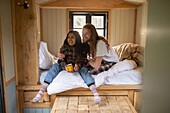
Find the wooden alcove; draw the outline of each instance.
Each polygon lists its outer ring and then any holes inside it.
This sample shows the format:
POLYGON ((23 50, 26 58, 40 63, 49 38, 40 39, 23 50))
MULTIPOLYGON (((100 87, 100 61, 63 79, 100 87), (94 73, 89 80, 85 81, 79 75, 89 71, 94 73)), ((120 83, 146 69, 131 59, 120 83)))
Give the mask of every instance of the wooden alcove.
MULTIPOLYGON (((42 86, 37 83, 39 83, 38 64, 38 49, 39 41, 37 37, 37 21, 36 6, 40 7, 40 14, 42 8, 60 8, 88 10, 93 10, 97 9, 102 10, 117 9, 127 9, 131 8, 135 9, 135 15, 137 15, 137 8, 143 5, 148 2, 138 3, 136 4, 121 0, 51 0, 41 3, 40 0, 37 1, 37 4, 35 0, 29 0, 28 3, 30 6, 27 10, 22 7, 18 6, 18 2, 22 2, 22 0, 12 0, 12 11, 13 33, 14 50, 15 60, 16 82, 17 105, 19 113, 23 113, 23 108, 51 108, 56 97, 56 95, 92 95, 88 89, 80 88, 67 91, 54 95, 49 96, 47 93, 44 97, 39 103, 33 103, 30 101, 35 95, 42 86)), ((106 85, 98 88, 98 92, 102 95, 123 95, 128 96, 133 105, 138 109, 139 103, 140 92, 142 88, 142 85, 106 85)), ((135 36, 136 30, 134 30, 134 43, 135 41, 135 36)))

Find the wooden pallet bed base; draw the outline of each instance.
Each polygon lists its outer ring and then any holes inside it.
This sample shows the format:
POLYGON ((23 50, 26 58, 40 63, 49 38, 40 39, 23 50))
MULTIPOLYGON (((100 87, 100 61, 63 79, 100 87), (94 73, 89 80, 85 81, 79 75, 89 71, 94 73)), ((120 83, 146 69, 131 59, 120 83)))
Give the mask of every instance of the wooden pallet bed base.
MULTIPOLYGON (((67 96, 78 95, 93 95, 91 91, 87 88, 79 88, 73 89, 59 93, 56 94, 48 95, 45 91, 44 96, 38 103, 33 103, 32 100, 35 96, 41 87, 41 85, 24 85, 22 86, 18 86, 16 87, 17 91, 17 96, 19 100, 18 101, 18 105, 20 105, 20 107, 19 109, 21 112, 22 113, 22 108, 52 108, 54 102, 57 95, 63 95, 67 96)), ((133 105, 139 106, 138 100, 136 99, 139 99, 137 94, 141 93, 142 85, 104 85, 97 88, 99 95, 106 95, 127 96, 133 105)))

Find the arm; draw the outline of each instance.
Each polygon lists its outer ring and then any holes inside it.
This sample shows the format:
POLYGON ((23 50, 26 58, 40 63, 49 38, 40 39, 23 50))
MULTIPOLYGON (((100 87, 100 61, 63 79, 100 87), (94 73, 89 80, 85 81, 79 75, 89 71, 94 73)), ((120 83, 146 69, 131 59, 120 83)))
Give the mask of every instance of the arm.
POLYGON ((64 47, 63 45, 60 49, 59 53, 58 54, 59 57, 58 62, 62 67, 65 71, 66 64, 66 61, 65 56, 66 52, 64 47))
POLYGON ((89 60, 89 64, 95 69, 98 69, 100 67, 103 57, 104 56, 102 56, 95 57, 95 60, 89 60))

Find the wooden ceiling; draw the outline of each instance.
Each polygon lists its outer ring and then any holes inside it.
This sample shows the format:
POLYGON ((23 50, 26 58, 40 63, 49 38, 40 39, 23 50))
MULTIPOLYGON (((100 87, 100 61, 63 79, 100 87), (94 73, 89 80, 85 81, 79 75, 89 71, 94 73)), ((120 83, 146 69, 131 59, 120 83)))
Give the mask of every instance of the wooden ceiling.
POLYGON ((133 1, 131 0, 130 1, 129 3, 128 0, 124 1, 126 0, 45 0, 47 1, 43 0, 44 1, 43 3, 41 2, 42 0, 36 0, 39 1, 39 4, 41 8, 75 8, 86 9, 84 8, 93 9, 119 9, 124 8, 122 9, 132 8, 136 8, 140 6, 141 6, 142 3, 133 3, 133 1))

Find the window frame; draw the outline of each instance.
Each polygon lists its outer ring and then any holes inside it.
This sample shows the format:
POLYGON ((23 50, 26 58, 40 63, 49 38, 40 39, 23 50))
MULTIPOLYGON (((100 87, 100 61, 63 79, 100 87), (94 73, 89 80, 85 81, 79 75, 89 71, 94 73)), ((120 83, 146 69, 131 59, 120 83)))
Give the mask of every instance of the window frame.
MULTIPOLYGON (((91 24, 91 17, 94 16, 104 16, 104 28, 95 28, 98 29, 102 29, 104 30, 104 34, 106 38, 108 41, 109 43, 110 39, 110 10, 91 10, 75 9, 67 9, 67 31, 69 31, 69 29, 73 29, 73 19, 73 15, 84 15, 82 16, 87 15, 89 16, 86 16, 87 23, 90 21, 91 24), (106 21, 106 17, 107 15, 107 19, 106 21), (92 14, 91 16, 89 15, 92 14), (70 22, 71 20, 72 22, 70 22)), ((78 29, 82 29, 80 28, 75 28, 78 29)))

